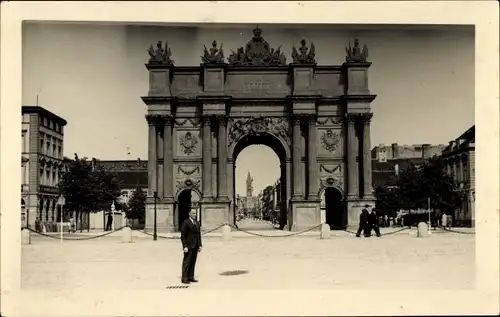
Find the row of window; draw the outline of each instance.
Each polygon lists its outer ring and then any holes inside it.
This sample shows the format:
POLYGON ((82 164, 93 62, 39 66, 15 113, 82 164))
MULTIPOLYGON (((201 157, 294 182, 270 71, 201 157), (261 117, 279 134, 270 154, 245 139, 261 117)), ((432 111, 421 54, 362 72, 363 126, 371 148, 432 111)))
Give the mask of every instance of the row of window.
POLYGON ((49 186, 55 186, 57 185, 59 181, 60 173, 59 169, 55 168, 47 167, 44 167, 40 168, 40 177, 39 182, 40 180, 40 185, 49 186))
POLYGON ((62 141, 58 139, 54 138, 50 136, 45 136, 44 134, 40 134, 40 153, 48 156, 53 157, 60 159, 62 159, 62 141))
POLYGON ((49 129, 53 130, 58 133, 61 133, 62 135, 62 129, 63 129, 62 125, 61 125, 53 120, 49 119, 46 117, 44 117, 40 116, 40 124, 45 127, 49 129))

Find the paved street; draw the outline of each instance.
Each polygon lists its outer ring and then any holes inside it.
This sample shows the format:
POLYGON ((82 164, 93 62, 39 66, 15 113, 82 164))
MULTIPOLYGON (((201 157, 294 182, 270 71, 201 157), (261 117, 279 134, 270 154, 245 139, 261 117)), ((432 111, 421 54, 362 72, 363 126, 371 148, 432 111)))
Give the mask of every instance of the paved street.
MULTIPOLYGON (((197 273, 200 283, 191 285, 189 289, 295 289, 300 290, 317 289, 471 289, 474 284, 474 235, 447 233, 436 233, 426 238, 416 238, 414 229, 380 238, 356 238, 344 232, 335 232, 331 239, 321 240, 318 232, 291 237, 273 238, 245 235, 240 231, 229 241, 224 241, 215 233, 204 238, 204 249, 199 258, 197 273), (243 271, 241 275, 225 276, 220 273, 237 270, 243 271)), ((175 239, 161 239, 156 242, 139 233, 134 233, 134 243, 122 243, 118 232, 110 236, 89 240, 60 242, 46 237, 34 236, 31 244, 22 247, 22 287, 27 289, 52 290, 89 288, 112 289, 161 290, 168 286, 180 285, 180 265, 182 254, 180 241, 175 239)), ((386 232, 395 230, 389 227, 386 232)))

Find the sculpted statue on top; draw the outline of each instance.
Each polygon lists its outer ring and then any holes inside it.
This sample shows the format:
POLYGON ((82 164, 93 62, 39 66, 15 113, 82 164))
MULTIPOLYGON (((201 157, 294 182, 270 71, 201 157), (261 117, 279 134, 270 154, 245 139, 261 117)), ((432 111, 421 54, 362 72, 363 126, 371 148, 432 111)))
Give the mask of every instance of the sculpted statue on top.
POLYGON ((352 48, 349 42, 349 46, 346 47, 346 62, 366 62, 368 55, 368 49, 366 43, 361 50, 359 46, 359 40, 355 38, 354 42, 354 46, 352 48))
POLYGON ((232 51, 232 53, 228 58, 229 64, 237 66, 275 66, 286 65, 286 58, 279 48, 275 50, 271 48, 269 44, 262 36, 262 30, 258 27, 253 30, 254 37, 246 44, 245 48, 241 47, 236 52, 232 51))
POLYGON ((205 45, 204 48, 204 54, 201 58, 203 63, 208 64, 219 64, 224 63, 224 56, 222 48, 223 45, 221 44, 220 48, 217 48, 217 43, 215 40, 212 42, 212 46, 209 51, 205 45))
POLYGON ((152 44, 148 50, 147 50, 150 56, 149 63, 152 64, 173 64, 173 60, 170 58, 172 54, 167 42, 165 42, 165 49, 163 49, 161 41, 158 41, 156 47, 157 45, 156 49, 154 49, 152 44))
POLYGON ((304 39, 299 43, 301 43, 301 47, 299 49, 299 53, 297 50, 294 45, 292 48, 292 58, 294 63, 305 64, 314 64, 315 62, 315 47, 313 43, 312 42, 309 49, 306 45, 306 41, 304 39))

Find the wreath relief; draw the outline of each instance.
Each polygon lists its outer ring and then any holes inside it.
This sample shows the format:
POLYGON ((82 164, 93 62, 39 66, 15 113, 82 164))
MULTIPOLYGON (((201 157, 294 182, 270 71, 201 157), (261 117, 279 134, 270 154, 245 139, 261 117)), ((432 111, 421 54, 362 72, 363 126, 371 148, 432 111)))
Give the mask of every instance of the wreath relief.
POLYGON ((321 139, 321 143, 324 149, 330 152, 333 152, 337 147, 340 141, 340 139, 338 133, 334 133, 332 129, 328 129, 322 134, 321 139))

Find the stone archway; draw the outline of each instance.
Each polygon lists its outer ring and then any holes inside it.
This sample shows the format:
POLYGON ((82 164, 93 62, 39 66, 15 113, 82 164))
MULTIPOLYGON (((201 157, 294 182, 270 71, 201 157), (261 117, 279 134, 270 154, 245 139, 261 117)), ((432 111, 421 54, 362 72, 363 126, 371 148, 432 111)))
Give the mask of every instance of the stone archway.
POLYGON ((324 219, 325 223, 329 225, 331 230, 344 230, 347 225, 347 212, 343 195, 342 191, 337 188, 333 186, 324 188, 321 194, 322 204, 322 208, 324 212, 324 219))
POLYGON ((361 208, 365 203, 373 204, 374 200, 371 181, 370 104, 375 98, 368 89, 367 72, 371 64, 366 61, 367 52, 356 39, 353 46, 338 49, 347 52, 346 61, 341 65, 316 65, 314 44, 301 41, 300 48, 292 48, 292 62, 287 65, 286 58, 279 48, 275 49, 262 37, 262 30, 257 27, 253 30, 254 36, 225 60, 220 47, 204 51, 201 65, 194 67, 178 67, 173 64, 171 48, 162 46, 161 42, 149 50, 150 59, 146 65, 149 72, 149 94, 141 99, 147 104, 148 140, 148 198, 146 208, 146 230, 153 228, 153 206, 157 201, 159 230, 167 230, 176 228, 174 212, 177 192, 188 181, 192 182, 191 186, 200 192, 202 227, 214 228, 225 223, 234 224, 234 161, 241 146, 255 142, 275 142, 270 147, 280 152, 285 198, 281 221, 289 230, 296 231, 318 226, 321 221, 319 192, 331 179, 345 194, 345 203, 348 211, 347 224, 356 225, 361 208), (159 200, 153 200, 153 192, 159 193, 159 200), (274 136, 268 139, 267 134, 274 136))
MULTIPOLYGON (((230 181, 232 189, 232 200, 231 211, 233 224, 236 224, 236 202, 235 177, 234 172, 236 169, 236 162, 239 154, 247 147, 253 145, 264 145, 270 148, 278 156, 280 163, 280 190, 282 194, 282 203, 280 207, 279 220, 281 230, 287 225, 287 221, 290 216, 288 213, 288 207, 286 203, 290 197, 286 196, 288 192, 287 187, 288 182, 287 177, 286 163, 290 161, 290 149, 285 137, 279 137, 278 129, 269 129, 264 127, 265 118, 253 118, 244 120, 238 120, 233 123, 231 131, 234 133, 229 139, 229 161, 234 162, 232 165, 233 172, 230 181), (239 127, 237 131, 235 125, 239 127)), ((283 133, 286 138, 287 133, 284 129, 283 133)), ((267 120, 273 122, 272 118, 267 120)), ((273 121, 276 123, 280 119, 273 121)))

